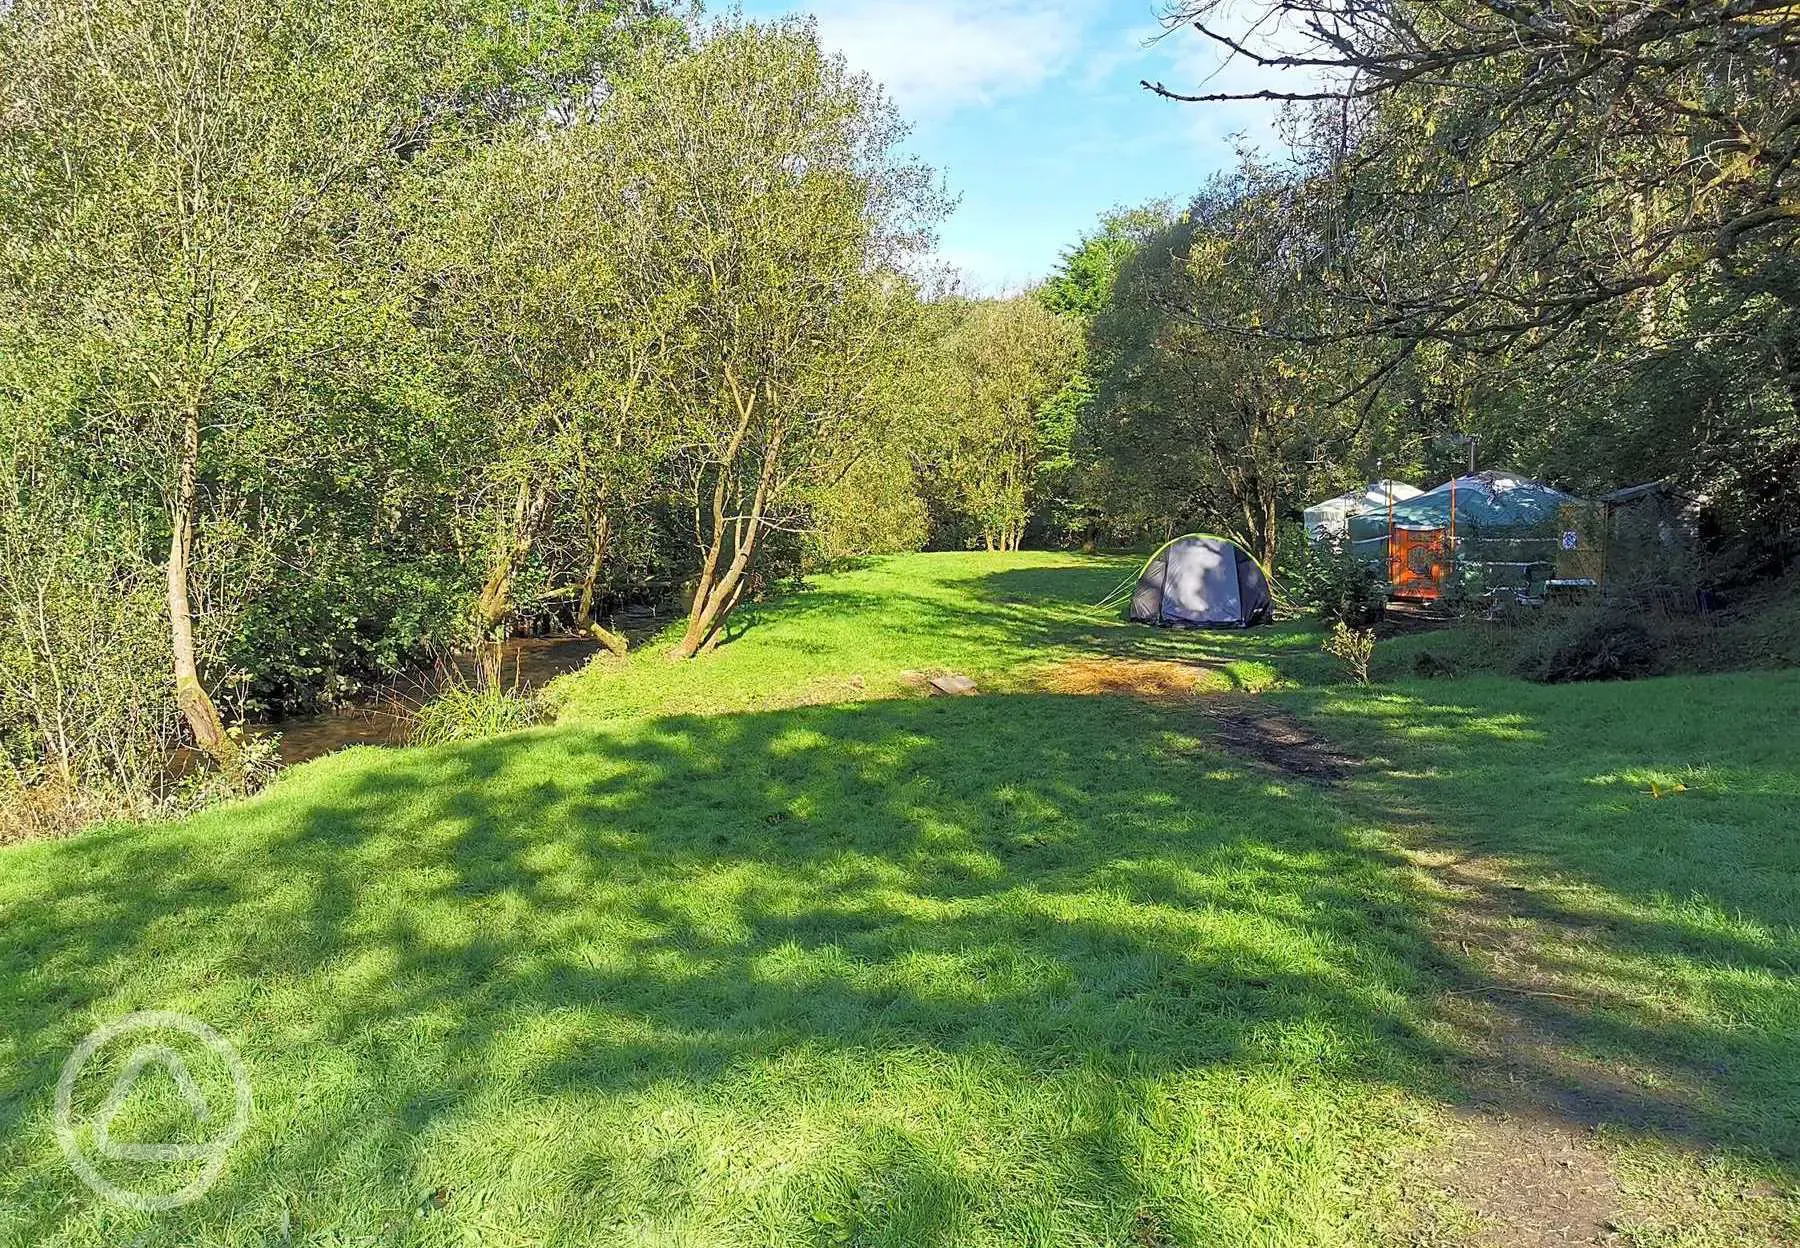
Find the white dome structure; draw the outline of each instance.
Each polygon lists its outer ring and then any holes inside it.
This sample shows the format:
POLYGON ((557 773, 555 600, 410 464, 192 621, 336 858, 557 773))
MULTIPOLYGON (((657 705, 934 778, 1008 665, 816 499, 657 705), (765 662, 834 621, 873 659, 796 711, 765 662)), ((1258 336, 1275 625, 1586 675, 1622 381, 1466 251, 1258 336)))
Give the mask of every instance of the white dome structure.
POLYGON ((1425 492, 1405 482, 1385 479, 1323 501, 1304 510, 1304 523, 1309 540, 1316 544, 1343 540, 1348 534, 1350 516, 1372 512, 1385 512, 1389 505, 1418 497, 1425 492))

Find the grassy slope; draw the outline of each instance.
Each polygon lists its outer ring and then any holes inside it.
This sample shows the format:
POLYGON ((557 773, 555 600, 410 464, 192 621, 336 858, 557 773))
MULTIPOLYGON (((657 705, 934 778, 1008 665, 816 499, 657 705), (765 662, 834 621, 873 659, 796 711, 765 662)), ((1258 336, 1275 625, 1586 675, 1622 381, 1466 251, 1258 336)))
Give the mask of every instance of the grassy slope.
MULTIPOLYGON (((1648 620, 1662 652, 1656 670, 1662 673, 1709 673, 1800 667, 1800 572, 1744 595, 1734 604, 1707 616, 1682 615, 1648 620)), ((1424 655, 1430 664, 1462 674, 1513 674, 1543 639, 1532 618, 1525 615, 1522 628, 1508 621, 1486 622, 1472 618, 1457 627, 1396 638, 1382 647, 1376 674, 1386 679, 1414 676, 1424 655)))
MULTIPOLYGON (((1475 972, 1442 928, 1449 898, 1406 856, 1393 828, 1427 822, 1433 844, 1514 857, 1539 898, 1582 921, 1563 958, 1573 979, 1617 989, 1562 1020, 1600 1057, 1634 1072, 1646 1094, 1703 1081, 1688 1132, 1718 1146, 1711 1171, 1793 1184, 1800 1125, 1796 816, 1800 811, 1800 678, 1757 675, 1571 691, 1476 680, 1358 692, 1328 688, 1308 629, 1203 637, 1128 629, 1079 611, 1131 571, 1119 563, 1027 554, 1013 559, 925 555, 834 578, 763 616, 705 666, 671 667, 652 652, 571 681, 563 726, 463 748, 351 752, 299 769, 258 800, 163 828, 111 830, 0 854, 0 1243, 268 1244, 324 1244, 1316 1244, 1381 1240, 1399 1197, 1391 1166, 1442 1129, 1434 1107, 1461 1097, 1465 1056, 1441 1006, 1475 972), (176 1008, 211 1022, 243 1048, 259 1099, 255 1122, 209 1200, 156 1220, 95 1205, 64 1168, 50 1131, 50 1091, 62 1058, 89 1028, 134 1008, 176 1008), (1029 693, 1029 670, 1059 654, 1209 655, 1226 685, 1260 687, 1388 767, 1335 794, 1263 775, 1219 748, 1196 708, 1029 693), (965 670, 1001 693, 976 700, 805 704, 894 691, 905 668, 965 670), (1688 792, 1663 801, 1639 792, 1653 778, 1686 778, 1688 792)), ((1695 1164, 1651 1144, 1644 1182, 1696 1183, 1695 1164)), ((1767 1239, 1789 1210, 1761 1196, 1746 1225, 1767 1239)), ((1720 1244, 1746 1236, 1708 1211, 1720 1244)))
POLYGON ((564 684, 565 720, 585 722, 650 715, 727 712, 891 696, 903 692, 902 672, 955 672, 971 675, 986 689, 1017 690, 1036 668, 1077 654, 1114 653, 1209 659, 1218 665, 1218 687, 1264 688, 1285 678, 1329 676, 1313 629, 1299 625, 1250 633, 1173 636, 1123 626, 1116 611, 1091 607, 1136 574, 1143 560, 1136 557, 1084 558, 1027 552, 998 558, 957 554, 927 554, 872 562, 861 570, 821 578, 802 595, 740 613, 734 641, 699 665, 669 664, 661 641, 642 647, 626 662, 603 658, 587 675, 564 684))

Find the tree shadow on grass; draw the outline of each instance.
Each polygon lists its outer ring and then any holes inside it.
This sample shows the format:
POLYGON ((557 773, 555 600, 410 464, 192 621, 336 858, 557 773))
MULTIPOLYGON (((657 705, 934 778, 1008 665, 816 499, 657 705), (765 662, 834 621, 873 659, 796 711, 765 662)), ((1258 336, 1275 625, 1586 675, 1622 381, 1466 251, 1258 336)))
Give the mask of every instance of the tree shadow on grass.
POLYGON ((1573 1125, 1638 1130, 1702 1148, 1725 1148, 1775 1160, 1789 1177, 1800 1175, 1800 857, 1797 679, 1784 694, 1761 676, 1554 688, 1498 679, 1411 686, 1375 693, 1305 691, 1280 698, 1337 739, 1377 759, 1343 800, 1422 850, 1426 873, 1445 891, 1431 924, 1436 941, 1466 950, 1445 1000, 1448 1015, 1472 1039, 1458 1077, 1480 1100, 1523 1112, 1545 1112, 1573 1125))
MULTIPOLYGON (((1248 1103, 1267 1095, 1326 1125, 1364 1113, 1367 1088, 1420 1087, 1434 1044, 1420 1029, 1419 1003, 1437 971, 1419 907, 1402 874, 1350 837, 1320 794, 1276 785, 1205 749, 1203 723, 1190 714, 1116 699, 1028 697, 886 703, 528 734, 456 749, 339 756, 298 773, 266 798, 171 828, 109 833, 36 852, 48 869, 31 880, 4 877, 13 1018, 0 1111, 23 1230, 43 1236, 64 1230, 71 1185, 42 1126, 56 1064, 90 1026, 132 1008, 166 1006, 202 1016, 244 1046, 257 1073, 262 1116, 217 1200, 253 1203, 262 1189, 310 1190, 317 1223, 344 1224, 344 1193, 307 1186, 314 1169, 357 1157, 356 1191, 378 1191, 426 1154, 430 1168, 493 1166, 531 1105, 582 1126, 546 1148, 556 1170, 582 1153, 609 1178, 597 1193, 552 1180, 548 1199, 612 1226, 670 1200, 721 1200, 708 1133, 654 1155, 651 1107, 783 1142, 787 1160, 750 1165, 756 1202, 789 1189, 789 1207, 759 1213, 864 1242, 966 1242, 998 1216, 1042 1219, 1033 1237, 1126 1241, 1142 1218, 1190 1243, 1257 1215, 1151 1161, 1219 1114, 1248 1140, 1247 1174, 1287 1173, 1298 1217, 1345 1205, 1343 1170, 1360 1163, 1323 1137, 1297 1146, 1287 1120, 1248 1103), (821 1132, 838 1143, 814 1156, 805 1141, 821 1132)), ((212 1200, 165 1226, 188 1242, 234 1242, 212 1200)))
MULTIPOLYGON (((1658 964, 1723 968, 1713 990, 1794 957, 1781 887, 1734 885, 1722 863, 1701 887, 1771 926, 1773 944, 1656 902, 1677 876, 1642 867, 1622 880, 1609 851, 1495 819, 1500 795, 1541 752, 1575 767, 1555 812, 1578 821, 1614 819, 1601 765, 1535 696, 1459 691, 1455 704, 1328 693, 1293 695, 1290 704, 1389 766, 1341 790, 1268 775, 1219 750, 1203 707, 1046 695, 878 703, 531 733, 453 749, 336 756, 295 774, 265 798, 168 828, 109 832, 17 854, 0 877, 9 1032, 0 1042, 1 1237, 87 1239, 46 1120, 57 1064, 89 1028, 134 1008, 173 1007, 206 1018, 245 1049, 258 1083, 259 1118, 217 1196, 154 1226, 144 1243, 259 1243, 271 1193, 291 1193, 307 1226, 404 1243, 417 1192, 442 1184, 510 1227, 599 1244, 654 1223, 669 1235, 763 1242, 1214 1242, 1232 1235, 1308 1234, 1367 1211, 1368 1176, 1404 1142, 1403 1114, 1383 1094, 1448 1099, 1490 1060, 1444 1003, 1508 987, 1444 916, 1493 899, 1434 893, 1375 829, 1411 819, 1469 850, 1511 849, 1639 906, 1607 908, 1596 944, 1621 981, 1607 1002, 1510 997, 1545 1033, 1672 1076, 1611 1105, 1590 1090, 1558 1111, 1791 1159, 1793 1032, 1768 1028, 1792 1002, 1763 979, 1740 988, 1759 1021, 1735 1029, 1658 1005, 1658 964)), ((1524 903, 1596 926, 1565 894, 1530 889, 1524 903)), ((1553 1084, 1551 1050, 1519 1056, 1553 1084)))

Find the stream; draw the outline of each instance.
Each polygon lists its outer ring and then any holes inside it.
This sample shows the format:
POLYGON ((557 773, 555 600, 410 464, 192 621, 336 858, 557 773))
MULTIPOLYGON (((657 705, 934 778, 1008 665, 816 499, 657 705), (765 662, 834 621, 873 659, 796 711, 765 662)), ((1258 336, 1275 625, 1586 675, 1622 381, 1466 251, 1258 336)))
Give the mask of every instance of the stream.
MULTIPOLYGON (((353 701, 327 711, 274 721, 255 729, 260 734, 279 734, 279 757, 284 765, 295 765, 353 745, 396 746, 404 743, 408 726, 406 712, 428 694, 428 673, 398 678, 353 701)), ((556 677, 579 669, 604 649, 598 641, 580 636, 518 638, 503 644, 500 675, 503 687, 522 691, 539 689, 556 677)), ((461 678, 472 683, 478 678, 474 655, 459 655, 448 661, 461 678)))

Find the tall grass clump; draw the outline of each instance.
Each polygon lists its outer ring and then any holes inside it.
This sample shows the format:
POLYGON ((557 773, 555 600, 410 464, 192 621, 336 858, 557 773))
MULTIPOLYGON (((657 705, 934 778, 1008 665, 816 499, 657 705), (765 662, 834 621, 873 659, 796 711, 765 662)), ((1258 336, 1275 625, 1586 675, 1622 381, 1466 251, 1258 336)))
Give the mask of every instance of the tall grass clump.
POLYGON ((498 648, 483 653, 473 677, 466 676, 453 665, 439 663, 435 692, 412 712, 407 742, 418 747, 481 740, 536 726, 550 719, 548 704, 541 695, 521 688, 516 678, 510 687, 502 683, 498 648))

